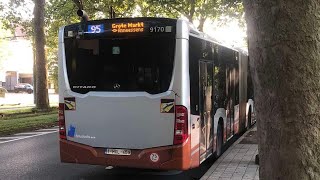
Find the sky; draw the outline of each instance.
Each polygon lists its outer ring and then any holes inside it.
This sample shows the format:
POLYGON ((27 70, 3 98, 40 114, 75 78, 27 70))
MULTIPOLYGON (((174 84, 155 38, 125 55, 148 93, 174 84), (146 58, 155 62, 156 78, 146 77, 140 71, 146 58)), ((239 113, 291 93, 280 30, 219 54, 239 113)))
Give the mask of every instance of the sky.
POLYGON ((7 50, 9 50, 10 54, 6 59, 2 59, 3 63, 2 65, 4 70, 0 70, 0 81, 4 81, 5 77, 5 71, 17 71, 21 73, 32 73, 33 65, 33 58, 32 47, 30 41, 26 40, 16 40, 12 41, 8 41, 7 46, 8 46, 7 50))
POLYGON ((239 26, 239 23, 235 20, 234 20, 222 26, 218 26, 219 22, 215 21, 216 22, 211 21, 206 23, 204 28, 204 32, 210 36, 228 45, 246 49, 246 44, 245 40, 247 36, 246 33, 246 29, 239 26))
MULTIPOLYGON (((34 3, 30 0, 26 0, 27 4, 26 6, 20 7, 17 9, 17 12, 21 13, 24 16, 22 17, 29 18, 30 15, 31 17, 33 13, 34 3)), ((9 5, 7 4, 11 1, 9 0, 0 0, 0 3, 2 4, 9 5)), ((1 15, 1 11, 0 13, 1 15)), ((5 12, 5 9, 4 10, 5 12)))
MULTIPOLYGON (((17 71, 23 73, 32 73, 33 65, 33 55, 31 43, 30 41, 22 39, 16 40, 5 39, 6 41, 4 42, 8 48, 6 49, 0 49, 0 51, 10 51, 9 56, 4 59, 2 59, 3 63, 3 65, 2 63, 3 68, 0 72, 0 81, 4 81, 5 79, 5 71, 17 71)), ((32 15, 33 8, 33 4, 31 3, 27 6, 27 10, 26 8, 18 10, 25 18, 30 18, 30 15, 32 15), (28 11, 28 13, 26 12, 24 11, 28 11)), ((9 0, 0 0, 0 3, 5 3, 5 4, 9 2, 9 0)), ((10 33, 7 35, 2 34, 2 36, 13 36, 10 33)), ((2 28, 1 25, 0 28, 2 28)))
MULTIPOLYGON (((218 21, 207 20, 205 23, 204 28, 204 33, 212 37, 220 42, 222 42, 230 46, 234 46, 247 50, 247 48, 245 40, 247 36, 246 34, 246 30, 244 27, 240 27, 238 22, 237 20, 233 20, 221 26, 221 23, 218 21)), ((134 14, 134 18, 139 16, 139 9, 140 9, 137 5, 136 9, 137 9, 134 14)), ((196 27, 197 27, 199 23, 200 22, 195 20, 194 23, 196 27)), ((229 18, 224 16, 224 17, 221 18, 225 20, 229 18)), ((186 20, 188 19, 182 16, 180 17, 186 20)))

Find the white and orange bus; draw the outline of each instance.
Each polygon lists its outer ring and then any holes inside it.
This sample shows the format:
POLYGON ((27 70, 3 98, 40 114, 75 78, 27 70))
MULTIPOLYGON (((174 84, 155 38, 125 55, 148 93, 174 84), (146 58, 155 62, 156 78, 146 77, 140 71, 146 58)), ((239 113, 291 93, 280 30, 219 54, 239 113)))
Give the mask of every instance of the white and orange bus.
POLYGON ((62 162, 90 164, 109 166, 172 170, 185 170, 199 166, 204 160, 213 155, 220 156, 225 143, 233 136, 244 131, 246 127, 253 123, 250 116, 254 111, 251 87, 248 86, 248 55, 244 52, 223 46, 197 30, 189 22, 180 19, 154 18, 121 18, 89 21, 62 27, 59 32, 59 118, 60 140, 60 154, 62 162))

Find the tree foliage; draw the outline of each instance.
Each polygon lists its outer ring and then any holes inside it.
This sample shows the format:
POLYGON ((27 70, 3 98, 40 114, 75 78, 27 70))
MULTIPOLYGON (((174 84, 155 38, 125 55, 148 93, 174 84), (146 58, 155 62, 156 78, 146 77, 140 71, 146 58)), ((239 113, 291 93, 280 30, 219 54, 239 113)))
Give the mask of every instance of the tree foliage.
POLYGON ((12 33, 11 35, 10 31, 4 29, 1 23, 0 21, 0 23, 0 56, 0 72, 3 68, 3 66, 5 62, 9 59, 13 52, 9 48, 10 42, 13 38, 12 37, 12 33))
POLYGON ((209 19, 214 20, 220 17, 227 16, 233 17, 237 17, 237 18, 241 17, 243 13, 243 9, 241 1, 235 0, 164 0, 160 1, 150 0, 144 1, 138 1, 138 4, 141 9, 142 15, 155 16, 163 16, 177 18, 183 16, 187 18, 190 22, 199 21, 198 29, 202 31, 204 26, 205 21, 209 19))
POLYGON ((32 36, 33 31, 32 26, 32 15, 33 17, 32 8, 33 2, 30 0, 9 0, 8 3, 0 2, 0 9, 2 9, 2 11, 0 14, 1 23, 3 23, 3 26, 7 29, 12 31, 13 32, 16 27, 19 26, 23 27, 24 31, 28 33, 28 35, 32 36))
MULTIPOLYGON (((178 18, 182 16, 188 18, 190 22, 199 22, 198 29, 203 30, 204 24, 209 18, 210 20, 221 18, 227 15, 230 17, 241 17, 243 13, 242 5, 240 0, 83 0, 84 9, 89 15, 89 19, 94 19, 109 18, 109 7, 112 5, 116 13, 116 17, 121 17, 144 16, 178 18)), ((46 49, 48 60, 49 79, 58 79, 50 76, 56 76, 54 72, 57 65, 58 37, 58 33, 59 27, 72 23, 79 22, 80 18, 77 16, 76 12, 78 8, 72 0, 46 0, 45 15, 45 23, 46 49)), ((32 10, 25 8, 31 5, 34 0, 9 0, 8 4, 0 4, 0 9, 4 9, 1 14, 0 12, 1 20, 8 29, 13 29, 14 26, 18 25, 22 26, 32 41, 34 36, 32 25, 33 20, 32 15, 32 10)), ((222 23, 226 21, 226 19, 222 19, 222 23)))
MULTIPOLYGON (((48 58, 48 64, 49 78, 55 85, 56 88, 58 84, 57 76, 57 72, 58 34, 59 27, 69 24, 79 22, 80 18, 77 16, 76 12, 79 8, 70 0, 69 1, 63 0, 48 0, 48 3, 46 5, 45 17, 46 29, 46 42, 48 58)), ((116 17, 130 17, 134 13, 135 9, 136 2, 131 0, 105 0, 101 1, 95 0, 84 0, 83 3, 85 11, 89 14, 89 18, 92 19, 109 18, 109 7, 112 5, 117 13, 116 17)))

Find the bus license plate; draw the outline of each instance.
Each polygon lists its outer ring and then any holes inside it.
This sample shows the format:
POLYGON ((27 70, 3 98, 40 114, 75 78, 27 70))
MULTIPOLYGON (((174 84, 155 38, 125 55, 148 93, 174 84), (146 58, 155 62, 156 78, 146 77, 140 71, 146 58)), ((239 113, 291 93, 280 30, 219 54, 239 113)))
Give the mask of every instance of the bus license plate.
POLYGON ((105 154, 112 155, 131 155, 131 150, 125 149, 106 149, 105 152, 105 154))

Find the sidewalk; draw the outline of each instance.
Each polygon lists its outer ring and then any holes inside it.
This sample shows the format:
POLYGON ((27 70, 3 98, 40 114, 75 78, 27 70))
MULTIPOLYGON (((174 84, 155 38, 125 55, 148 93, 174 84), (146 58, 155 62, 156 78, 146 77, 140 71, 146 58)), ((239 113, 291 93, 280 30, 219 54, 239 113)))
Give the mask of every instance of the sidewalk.
POLYGON ((255 157, 258 153, 258 149, 256 133, 257 129, 255 124, 255 126, 247 132, 241 137, 217 160, 200 180, 259 180, 259 166, 255 164, 255 157))

